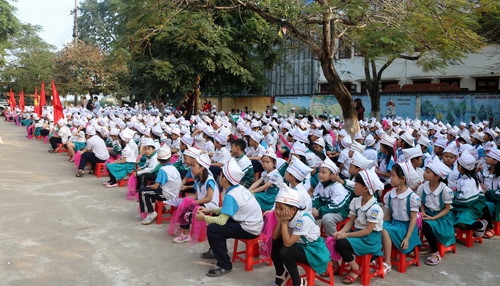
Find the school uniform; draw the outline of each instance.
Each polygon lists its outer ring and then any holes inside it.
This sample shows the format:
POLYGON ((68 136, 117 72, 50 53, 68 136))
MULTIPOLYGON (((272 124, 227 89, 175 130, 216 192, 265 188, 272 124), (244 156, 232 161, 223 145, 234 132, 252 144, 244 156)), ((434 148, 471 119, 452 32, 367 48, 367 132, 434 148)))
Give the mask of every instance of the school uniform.
POLYGON ((261 173, 261 176, 264 180, 264 184, 271 182, 272 184, 267 190, 260 192, 254 194, 256 199, 261 207, 262 211, 267 211, 272 209, 274 205, 275 200, 279 190, 278 185, 283 183, 283 178, 277 169, 275 169, 270 172, 265 171, 261 173))
POLYGON ((382 249, 382 242, 381 231, 383 228, 383 220, 384 214, 381 206, 377 203, 377 199, 373 197, 362 206, 362 197, 357 197, 352 199, 349 208, 349 217, 355 216, 354 225, 354 229, 359 230, 366 229, 366 225, 368 222, 376 224, 373 230, 369 235, 361 237, 350 237, 346 238, 351 245, 356 255, 363 255, 370 254, 379 256, 383 256, 382 249))
POLYGON ((384 221, 383 227, 388 233, 393 243, 402 253, 406 254, 412 251, 415 246, 421 245, 421 242, 418 236, 418 230, 416 224, 414 228, 408 243, 408 248, 403 251, 400 247, 401 243, 407 234, 410 221, 410 212, 418 212, 421 204, 420 197, 409 188, 404 193, 400 194, 396 194, 396 188, 394 188, 384 196, 384 201, 385 211, 389 211, 392 216, 390 221, 384 221))
MULTIPOLYGON (((129 174, 135 169, 135 165, 138 154, 135 153, 128 143, 127 145, 122 151, 121 158, 126 158, 126 163, 107 163, 106 166, 111 175, 117 179, 115 180, 121 180, 129 174)), ((114 183, 111 176, 110 180, 114 183)))
POLYGON ((351 196, 349 191, 344 186, 337 182, 330 182, 326 184, 320 182, 316 187, 313 194, 313 203, 312 201, 313 208, 317 209, 319 214, 318 218, 322 218, 322 224, 327 235, 332 235, 336 230, 336 223, 340 222, 347 217, 349 210, 349 205, 351 196))
MULTIPOLYGON (((429 182, 426 182, 418 188, 417 193, 421 199, 423 204, 425 207, 425 213, 430 216, 435 216, 443 210, 445 204, 450 204, 453 202, 454 192, 447 186, 441 182, 435 190, 431 191, 429 187, 429 182)), ((450 211, 448 214, 436 220, 425 220, 425 223, 429 224, 434 234, 440 243, 447 246, 454 244, 456 242, 454 233, 453 218, 450 211)))
POLYGON ((482 181, 485 186, 486 205, 488 209, 491 214, 495 214, 495 221, 500 221, 500 176, 495 177, 495 174, 490 174, 489 167, 487 169, 483 169, 479 175, 480 181, 482 181))
POLYGON ((463 174, 458 181, 458 187, 452 205, 453 225, 460 224, 471 225, 475 222, 482 216, 482 212, 484 205, 485 198, 480 187, 477 185, 475 180, 463 174))

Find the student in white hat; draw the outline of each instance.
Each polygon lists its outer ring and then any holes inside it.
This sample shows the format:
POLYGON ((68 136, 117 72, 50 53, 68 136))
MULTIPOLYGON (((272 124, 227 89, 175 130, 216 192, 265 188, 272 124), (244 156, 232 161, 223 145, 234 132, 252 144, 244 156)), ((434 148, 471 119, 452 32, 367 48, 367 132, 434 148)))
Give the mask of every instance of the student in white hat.
POLYGON ((211 163, 210 170, 214 176, 214 178, 218 178, 222 169, 221 169, 223 165, 227 164, 227 163, 231 157, 230 150, 226 148, 227 142, 227 136, 224 132, 220 132, 214 136, 214 144, 215 150, 213 155, 211 158, 211 163))
POLYGON ((389 135, 383 135, 380 141, 380 157, 378 163, 378 169, 375 171, 381 180, 385 185, 390 184, 390 175, 392 168, 394 164, 394 145, 397 140, 389 135))
POLYGON ((414 147, 414 142, 415 138, 410 134, 408 132, 404 132, 400 137, 398 140, 397 157, 395 161, 399 163, 403 162, 407 161, 406 160, 403 153, 403 149, 406 149, 414 147))
POLYGON ((341 184, 335 181, 335 175, 338 175, 340 169, 327 157, 324 162, 320 166, 318 176, 319 182, 313 193, 313 207, 312 214, 317 219, 321 219, 326 235, 331 236, 336 230, 336 224, 346 218, 348 214, 351 195, 349 191, 341 184))
POLYGON ((298 191, 300 195, 300 204, 302 209, 312 215, 312 200, 310 195, 308 191, 303 183, 303 181, 310 177, 310 173, 314 170, 302 162, 298 157, 292 156, 289 163, 285 173, 285 181, 288 182, 290 188, 298 191))
POLYGON ((456 190, 458 186, 458 181, 460 177, 461 176, 459 171, 458 170, 456 162, 458 158, 459 154, 458 149, 455 144, 450 144, 443 150, 442 155, 442 161, 446 166, 452 170, 448 175, 447 178, 447 184, 452 190, 456 190))
MULTIPOLYGON (((208 154, 203 153, 198 155, 190 170, 191 174, 195 180, 195 185, 194 183, 195 191, 194 198, 190 196, 185 197, 173 216, 180 219, 177 221, 171 222, 171 227, 178 223, 181 231, 180 235, 173 239, 173 243, 183 243, 191 240, 190 232, 191 218, 191 212, 193 212, 195 206, 203 206, 210 209, 217 208, 219 207, 219 188, 215 180, 209 170, 211 161, 208 154)), ((176 231, 168 231, 173 234, 176 231)))
POLYGON ((262 230, 263 224, 262 212, 258 203, 248 190, 239 184, 245 175, 236 161, 232 158, 227 164, 222 167, 222 172, 218 182, 225 191, 223 208, 210 208, 202 207, 196 212, 196 220, 204 220, 207 224, 207 237, 211 250, 202 255, 203 258, 211 258, 213 257, 217 259, 217 265, 208 271, 207 275, 213 277, 221 276, 232 271, 232 264, 227 249, 227 239, 231 238, 244 239, 252 239, 258 237, 262 230), (205 216, 212 213, 219 216, 205 216))
POLYGON ((251 186, 255 180, 255 174, 253 164, 251 160, 250 160, 245 153, 246 145, 246 141, 242 139, 235 139, 231 144, 231 149, 230 151, 231 155, 236 161, 240 167, 240 168, 245 174, 241 180, 240 184, 247 188, 251 186))
MULTIPOLYGON (((133 142, 132 137, 133 133, 126 130, 123 130, 120 134, 121 144, 123 148, 121 156, 118 160, 105 164, 109 172, 109 181, 105 182, 104 185, 107 188, 111 188, 118 187, 118 181, 124 178, 136 169, 136 165, 137 161, 138 153, 133 147, 131 142, 133 142)), ((151 144, 148 146, 144 146, 141 151, 143 153, 140 155, 148 154, 153 155, 154 149, 153 142, 149 137, 146 144, 151 144)), ((156 163, 155 159, 152 163, 156 163)))
POLYGON ((391 172, 391 184, 394 188, 386 194, 383 199, 384 205, 384 223, 382 233, 383 243, 384 261, 386 264, 384 268, 384 272, 389 272, 391 268, 391 250, 393 245, 400 251, 405 254, 412 252, 414 248, 421 244, 418 234, 418 230, 416 225, 417 217, 421 204, 420 197, 411 189, 407 186, 408 180, 411 175, 415 171, 409 162, 399 163, 394 165, 391 172))
POLYGON ((423 216, 422 232, 429 244, 432 253, 427 258, 425 263, 428 265, 438 265, 442 260, 438 250, 438 242, 446 246, 451 245, 455 243, 455 233, 453 223, 453 219, 450 212, 452 203, 454 196, 454 192, 446 184, 446 179, 451 170, 437 158, 435 158, 426 165, 424 176, 425 182, 418 188, 417 193, 421 198, 424 211, 423 216))
POLYGON ((485 191, 487 208, 483 209, 483 219, 488 220, 488 226, 484 236, 486 238, 492 238, 496 233, 492 230, 493 226, 493 221, 500 221, 500 150, 495 148, 488 151, 486 155, 486 168, 485 168, 479 172, 479 178, 482 184, 482 187, 485 191))
POLYGON ((154 181, 157 175, 158 170, 162 167, 158 160, 157 155, 157 151, 155 142, 150 138, 144 138, 142 144, 144 152, 145 162, 140 167, 139 165, 134 175, 137 177, 137 185, 136 189, 139 190, 140 187, 147 185, 148 181, 154 181))
POLYGON ((381 232, 383 228, 383 220, 384 214, 382 209, 373 195, 384 188, 384 184, 380 181, 375 173, 375 168, 366 170, 362 170, 355 177, 355 181, 354 192, 357 197, 353 198, 350 204, 349 220, 340 231, 334 233, 333 237, 329 237, 326 242, 328 246, 335 239, 335 249, 342 258, 344 262, 348 263, 351 267, 350 273, 344 278, 343 283, 350 284, 356 281, 361 274, 360 268, 353 256, 353 252, 357 255, 365 255, 370 254, 378 256, 382 256, 382 239, 381 232), (354 227, 356 231, 350 231, 354 227))
POLYGON ((408 187, 415 191, 418 187, 423 181, 423 177, 424 169, 422 168, 423 162, 423 154, 419 145, 408 149, 403 149, 403 153, 407 163, 408 161, 412 165, 415 170, 413 174, 409 179, 408 187))
POLYGON ((59 144, 62 144, 61 147, 66 147, 66 144, 68 140, 71 135, 71 131, 67 125, 67 123, 66 119, 62 118, 60 119, 59 119, 55 127, 55 130, 53 134, 49 139, 52 148, 47 152, 52 153, 57 153, 59 149, 59 144))
POLYGON ((163 146, 158 150, 157 155, 158 162, 162 165, 159 170, 154 183, 140 188, 138 193, 140 210, 143 213, 147 213, 147 216, 140 223, 144 225, 150 224, 158 215, 154 209, 153 202, 157 200, 164 201, 164 203, 174 206, 178 206, 180 202, 179 195, 181 188, 182 180, 179 172, 170 162, 172 153, 170 148, 167 146, 163 146))
POLYGON ((327 269, 327 265, 330 260, 330 254, 320 234, 320 229, 312 216, 308 213, 303 211, 300 204, 300 196, 298 192, 284 185, 282 185, 276 199, 275 206, 275 212, 278 222, 273 233, 272 251, 271 256, 275 269, 276 277, 273 285, 283 285, 289 276, 294 285, 307 285, 306 279, 300 277, 297 267, 297 262, 307 264, 317 273, 324 273, 327 269))
POLYGON ((476 164, 476 160, 468 151, 464 151, 457 160, 458 164, 458 169, 461 175, 453 202, 452 214, 454 221, 454 226, 464 230, 475 230, 475 237, 482 237, 483 236, 487 226, 487 221, 477 221, 481 218, 484 205, 484 198, 480 184, 481 183, 475 170, 476 164))
POLYGON ((262 139, 262 135, 256 132, 252 132, 249 136, 245 136, 247 141, 248 145, 245 149, 245 153, 247 157, 251 160, 255 174, 254 181, 258 179, 257 174, 263 171, 262 165, 260 161, 262 157, 266 150, 260 143, 262 139))
POLYGON ((276 167, 277 161, 277 156, 273 150, 268 149, 264 154, 261 159, 263 171, 260 176, 261 177, 250 186, 249 191, 254 195, 258 202, 261 207, 262 211, 267 211, 272 209, 274 205, 274 201, 278 192, 279 188, 278 186, 283 183, 283 179, 281 175, 276 167))
POLYGON ((82 177, 84 173, 84 169, 88 161, 91 163, 91 173, 95 168, 95 163, 102 163, 109 159, 109 153, 104 141, 101 137, 96 134, 96 129, 92 126, 88 126, 86 129, 86 137, 87 139, 85 148, 79 151, 81 153, 81 157, 77 172, 76 177, 82 177))

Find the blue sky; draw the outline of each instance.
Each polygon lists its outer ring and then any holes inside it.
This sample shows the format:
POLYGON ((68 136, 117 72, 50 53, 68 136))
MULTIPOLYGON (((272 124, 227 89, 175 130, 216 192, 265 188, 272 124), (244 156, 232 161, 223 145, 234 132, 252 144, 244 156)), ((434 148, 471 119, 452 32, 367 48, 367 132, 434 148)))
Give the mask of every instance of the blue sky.
POLYGON ((22 22, 42 26, 43 31, 38 35, 48 43, 55 46, 59 50, 66 44, 72 41, 73 21, 73 17, 70 13, 73 8, 74 10, 75 0, 21 0, 13 1, 11 0, 10 3, 17 8, 16 17, 22 22))

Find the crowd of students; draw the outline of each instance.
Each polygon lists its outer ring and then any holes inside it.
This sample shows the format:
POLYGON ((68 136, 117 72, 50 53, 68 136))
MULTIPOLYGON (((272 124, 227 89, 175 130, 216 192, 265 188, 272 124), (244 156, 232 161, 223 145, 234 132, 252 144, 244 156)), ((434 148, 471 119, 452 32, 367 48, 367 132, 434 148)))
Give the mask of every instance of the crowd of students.
POLYGON ((54 123, 50 108, 45 109, 41 119, 28 108, 24 114, 6 113, 6 119, 19 117, 26 126, 28 135, 46 137, 51 145, 50 153, 56 153, 59 148, 68 148, 69 160, 78 162, 76 177, 83 177, 88 164, 90 173, 95 172, 96 163, 106 163, 110 176, 104 186, 108 188, 118 187, 118 181, 128 176, 136 178, 140 211, 145 215, 141 223, 148 225, 159 215, 152 204, 158 200, 177 208, 169 228, 174 244, 192 241, 193 229, 206 229, 210 249, 201 257, 217 259, 217 265, 208 271, 207 276, 221 276, 233 270, 225 242, 229 238, 255 238, 262 234, 267 241, 276 272, 274 285, 282 285, 290 278, 294 285, 306 285, 307 281, 299 277, 296 262, 306 263, 323 276, 327 275, 327 265, 331 261, 335 272, 341 261, 350 264, 350 271, 342 283, 353 284, 362 273, 353 256, 369 254, 384 257, 383 267, 386 274, 391 271, 391 248, 408 253, 421 244, 419 230, 428 242, 431 251, 424 263, 437 266, 443 259, 439 254, 438 243, 448 246, 455 243, 455 228, 474 231, 474 236, 489 238, 494 236, 493 226, 500 213, 500 130, 486 121, 464 123, 454 126, 435 120, 411 120, 402 118, 360 121, 360 131, 351 137, 343 128, 340 119, 325 115, 304 117, 293 113, 279 115, 275 107, 263 114, 256 112, 237 114, 209 110, 187 119, 169 112, 152 114, 138 108, 103 107, 96 112, 85 108, 69 107, 64 110, 65 117, 54 123))

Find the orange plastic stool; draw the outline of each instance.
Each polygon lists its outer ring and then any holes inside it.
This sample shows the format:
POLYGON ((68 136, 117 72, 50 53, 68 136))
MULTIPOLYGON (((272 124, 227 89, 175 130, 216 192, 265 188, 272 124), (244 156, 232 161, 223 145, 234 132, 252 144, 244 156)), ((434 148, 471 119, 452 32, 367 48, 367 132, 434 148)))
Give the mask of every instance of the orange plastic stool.
POLYGON ((494 224, 494 231, 495 235, 500 235, 500 223, 499 221, 495 221, 494 224))
MULTIPOLYGON (((324 283, 325 283, 331 286, 334 286, 333 270, 331 262, 329 262, 327 266, 327 270, 329 274, 329 278, 327 279, 318 275, 317 274, 310 266, 310 265, 297 262, 297 266, 303 268, 305 272, 306 273, 300 276, 302 278, 306 278, 308 286, 314 286, 315 284, 315 280, 317 279, 324 283)), ((292 280, 290 279, 289 278, 286 284, 288 286, 292 286, 293 284, 292 280)))
MULTIPOLYGON (((371 264, 372 254, 366 254, 368 255, 357 256, 355 257, 356 261, 360 268, 362 272, 360 276, 361 285, 370 285, 370 279, 379 276, 385 279, 383 263, 384 261, 382 255, 376 258, 377 263, 373 265, 371 264)), ((347 275, 350 269, 349 263, 343 262, 339 270, 339 276, 343 276, 344 272, 347 275)))
POLYGON ((465 230, 465 231, 458 228, 456 228, 456 240, 459 241, 463 242, 465 245, 465 246, 470 248, 473 247, 475 241, 481 244, 483 243, 483 241, 482 237, 474 237, 473 234, 473 230, 465 230))
POLYGON ((272 261, 270 257, 260 257, 259 242, 264 241, 265 237, 261 234, 259 237, 252 239, 235 239, 233 253, 232 258, 232 262, 238 260, 244 263, 246 271, 253 271, 253 265, 261 263, 267 262, 269 266, 272 266, 272 261), (240 241, 245 245, 245 249, 241 251, 238 251, 238 245, 240 241))
POLYGON ((96 163, 95 169, 94 173, 97 178, 100 178, 102 176, 109 176, 109 173, 106 166, 106 165, 105 161, 104 163, 96 163))
POLYGON ((68 152, 68 149, 62 146, 64 145, 60 143, 58 145, 58 152, 56 153, 61 153, 68 152))
POLYGON ((418 246, 413 248, 413 254, 409 253, 408 254, 404 254, 398 249, 393 245, 392 244, 391 259, 392 265, 396 267, 398 272, 402 273, 406 273, 406 271, 407 267, 411 265, 415 265, 418 267, 420 266, 419 253, 418 246), (410 258, 409 260, 406 258, 410 258))
POLYGON ((155 210, 157 213, 158 214, 156 218, 156 224, 160 225, 164 221, 170 221, 171 219, 171 217, 177 208, 171 205, 169 209, 164 209, 165 206, 170 206, 161 201, 157 200, 156 202, 155 200, 155 210), (164 217, 167 213, 169 216, 164 217))

